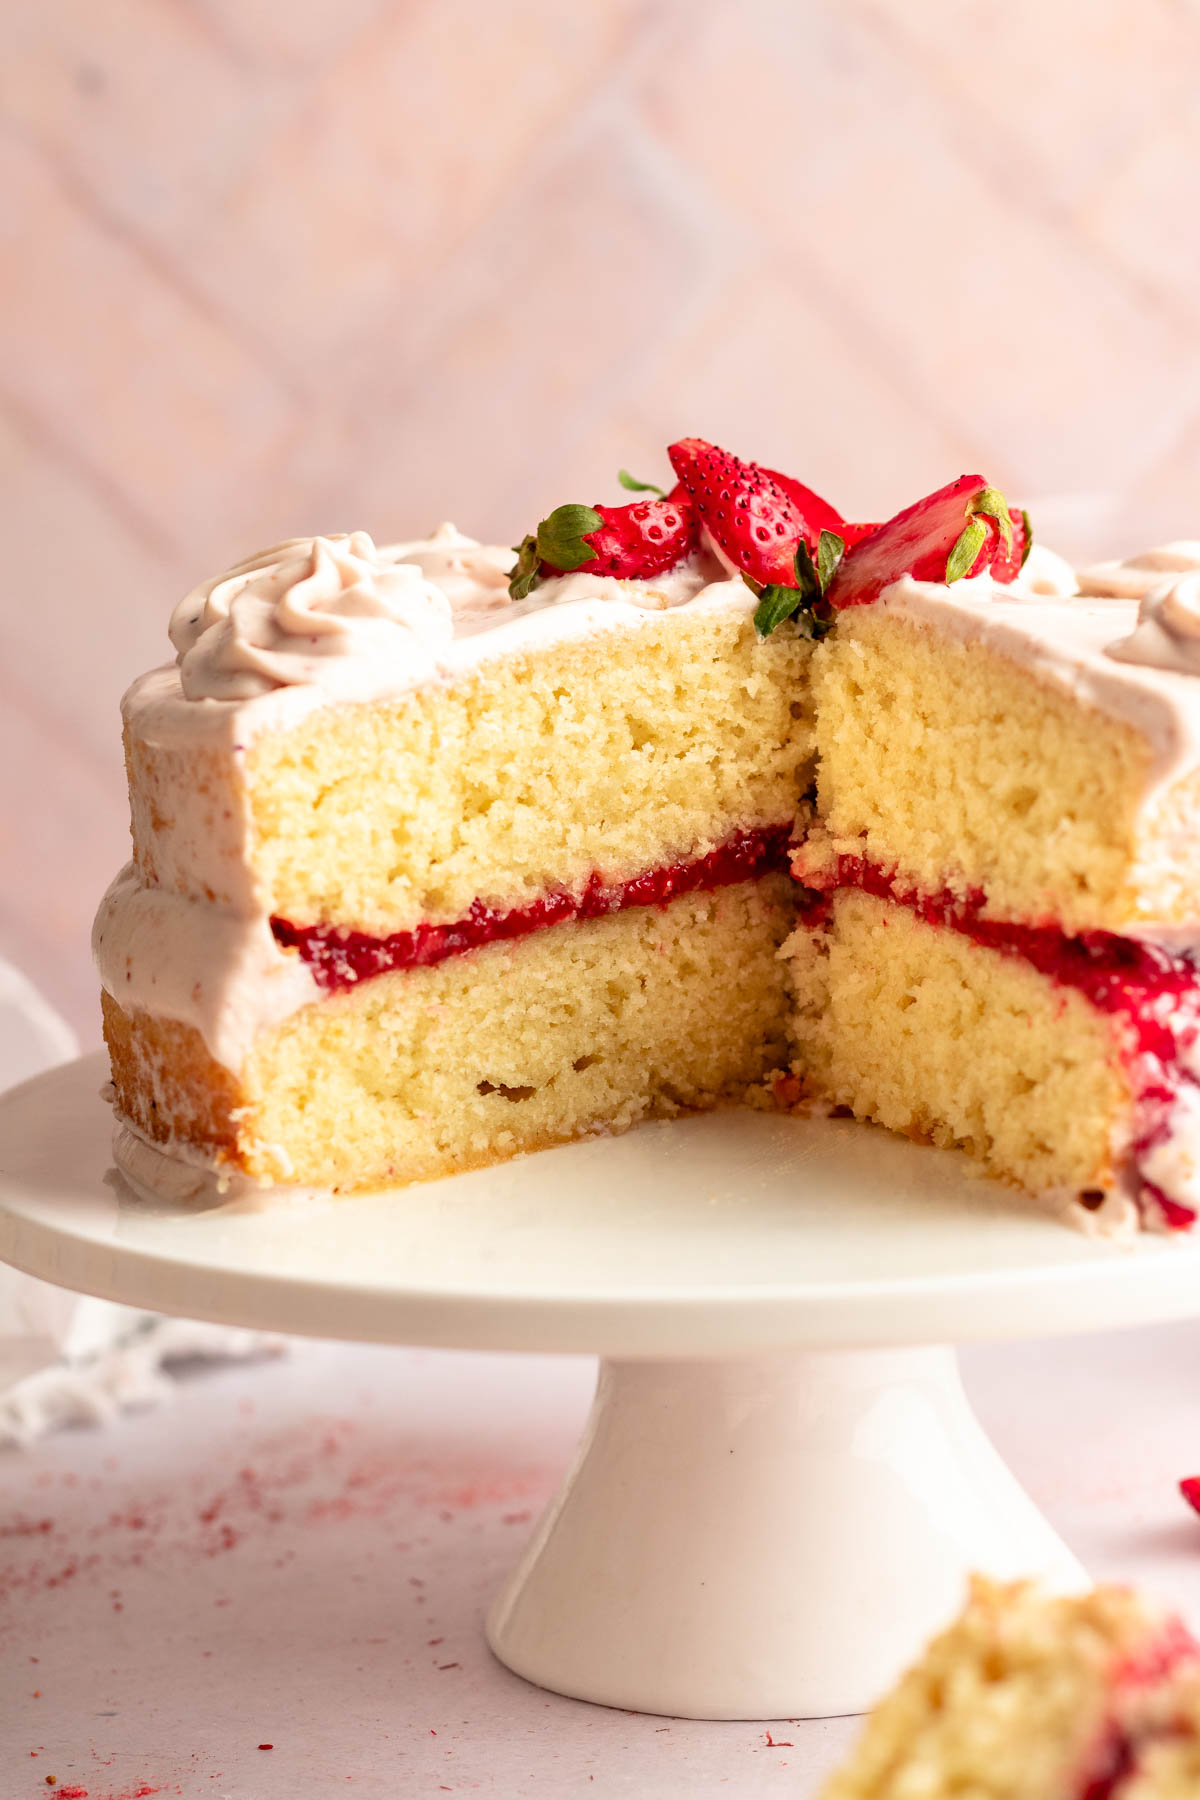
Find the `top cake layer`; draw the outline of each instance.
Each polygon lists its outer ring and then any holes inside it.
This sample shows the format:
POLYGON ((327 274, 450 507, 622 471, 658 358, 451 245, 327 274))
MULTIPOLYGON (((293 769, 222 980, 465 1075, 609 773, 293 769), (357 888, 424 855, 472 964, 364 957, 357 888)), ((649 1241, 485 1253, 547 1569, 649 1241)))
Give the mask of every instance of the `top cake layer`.
POLYGON ((377 552, 359 533, 347 549, 288 545, 189 598, 175 615, 182 664, 137 681, 124 701, 136 872, 144 884, 234 912, 279 915, 298 927, 322 921, 380 934, 458 920, 476 903, 517 908, 550 889, 579 893, 597 876, 616 883, 672 859, 708 853, 736 831, 789 821, 808 779, 812 745, 805 672, 812 648, 790 629, 762 642, 752 626, 753 594, 700 553, 652 586, 579 573, 543 583, 527 601, 509 601, 505 569, 512 553, 482 548, 447 528, 434 539, 377 552))
POLYGON ((1145 645, 1149 616, 1139 628, 1137 600, 1080 595, 1054 597, 999 587, 986 577, 949 586, 903 579, 887 589, 874 605, 846 610, 815 661, 814 678, 820 762, 818 792, 827 837, 811 849, 808 867, 816 874, 833 849, 860 855, 896 874, 901 885, 929 892, 982 895, 991 917, 1058 924, 1069 933, 1097 929, 1152 936, 1190 930, 1200 919, 1200 682, 1184 670, 1188 646, 1175 639, 1172 668, 1161 644, 1145 645), (1155 662, 1125 660, 1129 645, 1155 662))

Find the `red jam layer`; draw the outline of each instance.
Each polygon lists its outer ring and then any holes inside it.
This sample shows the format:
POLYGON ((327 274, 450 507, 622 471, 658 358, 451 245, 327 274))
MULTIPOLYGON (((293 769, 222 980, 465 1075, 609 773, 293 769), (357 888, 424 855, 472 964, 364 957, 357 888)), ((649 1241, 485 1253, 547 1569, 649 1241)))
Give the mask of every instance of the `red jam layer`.
POLYGON ((298 927, 277 916, 270 921, 277 943, 298 950, 319 985, 330 991, 346 990, 362 980, 388 972, 432 965, 492 942, 519 938, 565 921, 598 918, 634 907, 663 906, 683 894, 705 892, 788 870, 791 822, 739 831, 705 856, 677 861, 619 883, 607 883, 595 872, 580 896, 554 891, 523 907, 500 911, 476 899, 465 917, 447 925, 420 924, 413 930, 379 937, 329 924, 298 927))
MULTIPOLYGON (((984 948, 1020 958, 1061 986, 1075 989, 1100 1011, 1120 1020, 1122 1045, 1139 1110, 1138 1134, 1132 1149, 1135 1162, 1170 1135, 1170 1113, 1182 1086, 1196 1081, 1180 1060, 1181 1050, 1194 1044, 1200 1031, 1200 973, 1191 958, 1112 933, 1093 930, 1071 938, 1055 925, 1032 925, 994 920, 984 916, 985 896, 975 889, 960 897, 947 890, 931 895, 906 885, 888 870, 860 856, 842 855, 817 879, 805 872, 804 881, 813 896, 805 910, 809 923, 819 924, 833 891, 850 887, 904 906, 928 925, 955 930, 984 948)), ((1142 1178, 1140 1192, 1157 1206, 1166 1225, 1185 1230, 1195 1222, 1196 1212, 1142 1178)))

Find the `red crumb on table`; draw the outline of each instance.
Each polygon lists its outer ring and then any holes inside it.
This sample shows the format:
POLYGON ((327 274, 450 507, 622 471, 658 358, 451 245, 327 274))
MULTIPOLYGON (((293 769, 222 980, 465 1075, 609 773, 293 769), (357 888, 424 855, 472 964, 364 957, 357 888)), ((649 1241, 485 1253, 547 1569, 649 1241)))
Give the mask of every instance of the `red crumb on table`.
POLYGON ((1200 1514, 1200 1476, 1192 1476, 1181 1479, 1179 1483, 1179 1489, 1183 1497, 1196 1512, 1200 1514))
POLYGON ((49 1518, 31 1519, 22 1516, 0 1527, 0 1539, 24 1537, 49 1534, 54 1530, 54 1521, 49 1518))
POLYGON ((272 1743, 261 1743, 256 1747, 261 1751, 265 1751, 272 1750, 274 1747, 272 1743))
POLYGON ((70 1786, 59 1789, 60 1800, 88 1800, 88 1790, 79 1786, 70 1786))
POLYGON ((775 1748, 780 1747, 795 1747, 791 1740, 775 1740, 769 1730, 764 1733, 767 1747, 775 1748))

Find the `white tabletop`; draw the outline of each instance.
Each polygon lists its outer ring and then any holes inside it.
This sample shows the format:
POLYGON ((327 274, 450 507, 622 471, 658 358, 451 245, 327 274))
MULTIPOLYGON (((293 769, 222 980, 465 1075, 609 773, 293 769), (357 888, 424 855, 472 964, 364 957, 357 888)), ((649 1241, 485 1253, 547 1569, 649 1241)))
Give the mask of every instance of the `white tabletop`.
MULTIPOLYGON (((90 1800, 129 1800, 147 1790, 192 1800, 325 1800, 338 1791, 410 1796, 476 1792, 532 1800, 784 1795, 805 1800, 857 1727, 846 1720, 764 1727, 672 1721, 593 1708, 530 1688, 490 1659, 480 1632, 483 1610, 570 1453, 589 1402, 593 1365, 587 1360, 302 1344, 278 1362, 199 1375, 181 1384, 176 1405, 98 1430, 72 1432, 0 1458, 0 1790, 7 1799, 84 1788, 90 1800)), ((1177 1477, 1200 1469, 1200 1324, 974 1349, 963 1356, 972 1397, 1002 1453, 1097 1577, 1135 1579, 1200 1616, 1200 1524, 1175 1493, 1177 1477)))

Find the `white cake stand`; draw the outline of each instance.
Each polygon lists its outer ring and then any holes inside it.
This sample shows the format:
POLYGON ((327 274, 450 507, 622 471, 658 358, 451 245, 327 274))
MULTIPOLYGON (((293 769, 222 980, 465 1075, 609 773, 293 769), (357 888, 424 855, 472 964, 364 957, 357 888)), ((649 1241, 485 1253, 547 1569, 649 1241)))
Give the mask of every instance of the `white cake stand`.
POLYGON ((708 1718, 793 1718, 862 1710, 959 1604, 967 1571, 1039 1575, 1064 1588, 1087 1578, 987 1442, 964 1397, 951 1344, 1172 1320, 1200 1313, 1200 1244, 1151 1239, 1124 1246, 1090 1240, 966 1169, 963 1161, 853 1124, 733 1111, 660 1124, 389 1195, 253 1209, 180 1210, 137 1200, 111 1170, 101 1058, 66 1065, 0 1097, 0 1258, 56 1283, 144 1308, 312 1336, 499 1350, 601 1353, 597 1401, 573 1467, 490 1614, 488 1636, 498 1658, 529 1680, 568 1695, 636 1710, 708 1718))

